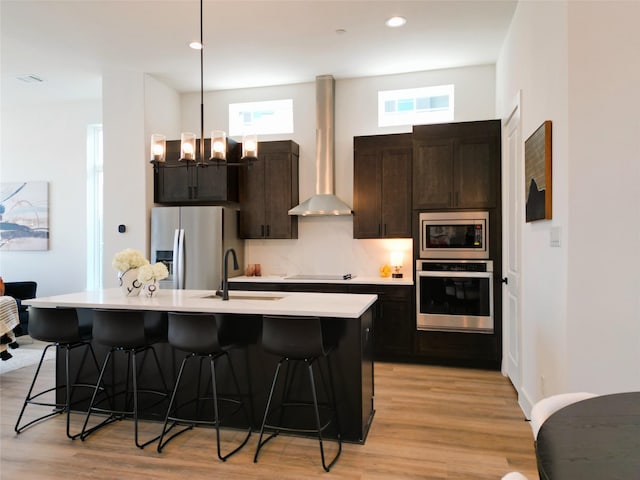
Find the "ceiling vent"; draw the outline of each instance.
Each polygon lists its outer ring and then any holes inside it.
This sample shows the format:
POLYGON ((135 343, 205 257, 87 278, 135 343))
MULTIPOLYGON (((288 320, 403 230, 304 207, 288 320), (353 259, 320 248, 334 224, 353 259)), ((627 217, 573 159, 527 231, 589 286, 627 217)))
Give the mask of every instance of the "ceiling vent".
POLYGON ((25 75, 21 75, 16 77, 18 81, 19 80, 25 83, 42 83, 44 80, 40 77, 34 74, 27 74, 25 75))

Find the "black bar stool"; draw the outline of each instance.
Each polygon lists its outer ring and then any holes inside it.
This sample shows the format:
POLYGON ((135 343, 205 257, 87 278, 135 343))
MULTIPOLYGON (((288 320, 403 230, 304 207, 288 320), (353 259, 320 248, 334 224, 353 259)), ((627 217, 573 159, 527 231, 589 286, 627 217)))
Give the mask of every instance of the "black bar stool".
POLYGON ((70 376, 70 357, 72 350, 82 347, 86 349, 83 362, 87 359, 89 352, 97 373, 101 372, 91 343, 92 327, 90 322, 80 322, 76 309, 48 308, 38 308, 30 307, 29 335, 34 339, 45 342, 50 342, 44 349, 31 384, 14 428, 15 432, 19 434, 27 428, 34 424, 51 417, 66 412, 66 434, 69 439, 76 439, 81 433, 70 434, 70 412, 73 406, 71 400, 73 390, 78 387, 96 388, 95 384, 77 383, 78 377, 72 384, 70 376), (65 383, 33 394, 33 390, 40 372, 47 350, 52 347, 65 350, 65 383), (53 411, 39 417, 21 426, 20 423, 25 412, 27 405, 35 405, 53 407, 53 411), (39 399, 42 395, 65 388, 65 403, 55 402, 47 402, 39 399))
POLYGON ((222 315, 198 313, 172 313, 168 315, 169 324, 168 331, 168 341, 171 346, 188 353, 183 360, 174 387, 157 450, 161 452, 165 445, 178 435, 198 425, 214 426, 216 430, 217 455, 220 460, 224 461, 237 452, 246 444, 251 434, 251 422, 245 404, 241 399, 242 395, 228 350, 244 346, 251 339, 242 333, 238 326, 246 328, 250 325, 238 325, 245 323, 243 319, 222 315), (176 407, 175 402, 185 367, 190 359, 199 359, 197 398, 191 399, 186 403, 196 403, 196 414, 189 418, 179 417, 176 412, 185 404, 176 407), (220 429, 223 419, 236 414, 243 409, 248 431, 238 446, 225 455, 221 454, 220 429), (216 362, 223 357, 227 360, 228 369, 238 398, 219 396, 216 375, 216 362), (206 358, 210 362, 212 394, 210 396, 200 395, 200 389, 202 365, 206 358), (213 421, 199 419, 200 400, 212 400, 213 410, 213 421), (177 425, 186 426, 165 439, 166 435, 177 425), (231 408, 221 416, 221 407, 223 403, 231 408))
POLYGON ((159 397, 149 408, 153 408, 169 398, 169 391, 153 344, 167 341, 167 318, 165 313, 139 310, 106 310, 98 309, 93 311, 93 338, 97 343, 110 347, 103 364, 84 423, 80 439, 85 440, 91 433, 117 420, 132 416, 134 421, 135 445, 141 449, 158 439, 160 434, 142 444, 139 440, 138 430, 139 406, 139 394, 143 393, 159 397), (117 391, 115 383, 112 387, 113 392, 111 396, 97 400, 100 385, 103 380, 106 371, 116 352, 124 352, 127 358, 127 372, 123 390, 117 391), (141 370, 149 350, 151 352, 164 390, 142 389, 138 387, 138 373, 137 358, 139 354, 144 354, 140 367, 141 370), (93 427, 88 428, 89 419, 93 412, 109 414, 107 418, 93 427), (116 409, 120 405, 114 403, 116 398, 123 394, 125 399, 122 409, 116 409), (105 401, 109 401, 111 405, 107 408, 99 407, 105 401), (129 389, 130 376, 132 381, 132 393, 129 389), (132 408, 130 400, 134 400, 132 408))
POLYGON ((341 454, 342 442, 329 353, 337 347, 339 336, 337 329, 331 327, 332 318, 325 321, 315 317, 275 316, 264 315, 262 325, 262 346, 266 351, 281 357, 276 368, 265 411, 254 459, 257 463, 259 452, 263 446, 282 431, 296 433, 316 433, 318 438, 323 469, 328 472, 341 454), (291 393, 295 372, 295 366, 303 363, 307 366, 312 402, 291 400, 291 393), (315 428, 301 428, 297 425, 293 426, 285 426, 286 410, 294 407, 313 408, 315 428), (321 371, 318 367, 325 392, 331 401, 319 405, 313 366, 320 358, 326 358, 329 377, 329 393, 321 371), (325 460, 322 432, 330 425, 334 420, 337 432, 338 452, 328 465, 325 460), (285 362, 287 365, 281 405, 271 410, 271 405, 278 380, 280 369, 285 362), (277 410, 279 414, 278 424, 267 423, 277 410), (320 407, 330 412, 321 421, 320 407), (265 428, 273 431, 263 442, 263 436, 265 428), (290 363, 294 368, 290 375, 290 363))

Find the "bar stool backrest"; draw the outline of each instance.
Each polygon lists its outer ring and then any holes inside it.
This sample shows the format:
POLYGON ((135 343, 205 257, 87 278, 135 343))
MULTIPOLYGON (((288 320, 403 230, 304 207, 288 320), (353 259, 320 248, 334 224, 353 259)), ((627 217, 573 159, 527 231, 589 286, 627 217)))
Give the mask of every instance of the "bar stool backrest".
POLYGON ((265 350, 276 355, 297 359, 302 359, 323 356, 330 350, 324 340, 321 319, 316 317, 278 316, 264 315, 262 326, 262 345, 265 350))
POLYGON ((93 336, 96 341, 104 345, 112 347, 133 348, 146 345, 145 324, 144 320, 145 318, 144 311, 120 310, 109 310, 95 309, 93 315, 93 336))
POLYGON ((43 342, 56 343, 74 342, 82 339, 79 327, 78 317, 75 309, 59 308, 35 308, 31 307, 30 312, 29 333, 32 338, 43 342))
POLYGON ((199 354, 207 354, 222 351, 222 347, 219 340, 218 319, 216 314, 172 312, 171 312, 168 315, 169 322, 168 327, 168 340, 171 346, 184 351, 199 354))

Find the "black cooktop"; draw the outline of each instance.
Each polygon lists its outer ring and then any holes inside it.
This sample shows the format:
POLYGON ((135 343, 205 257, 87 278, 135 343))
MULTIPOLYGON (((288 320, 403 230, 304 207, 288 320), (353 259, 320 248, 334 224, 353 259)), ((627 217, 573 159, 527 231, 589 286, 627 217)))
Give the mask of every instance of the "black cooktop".
POLYGON ((284 279, 308 280, 348 280, 356 277, 355 275, 349 274, 336 275, 320 274, 313 275, 302 274, 297 275, 288 276, 284 279))

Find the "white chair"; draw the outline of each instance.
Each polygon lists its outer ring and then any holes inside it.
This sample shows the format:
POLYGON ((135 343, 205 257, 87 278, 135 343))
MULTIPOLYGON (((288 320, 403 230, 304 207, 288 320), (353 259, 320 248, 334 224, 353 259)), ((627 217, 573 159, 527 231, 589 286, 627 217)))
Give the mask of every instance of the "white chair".
POLYGON ((510 472, 503 476, 501 480, 528 480, 528 478, 524 475, 518 472, 513 471, 515 472, 510 472))
POLYGON ((532 409, 530 423, 535 441, 537 438, 538 432, 545 420, 555 412, 560 409, 566 406, 576 402, 597 396, 596 394, 585 392, 574 392, 572 393, 558 394, 542 399, 535 404, 532 409))

